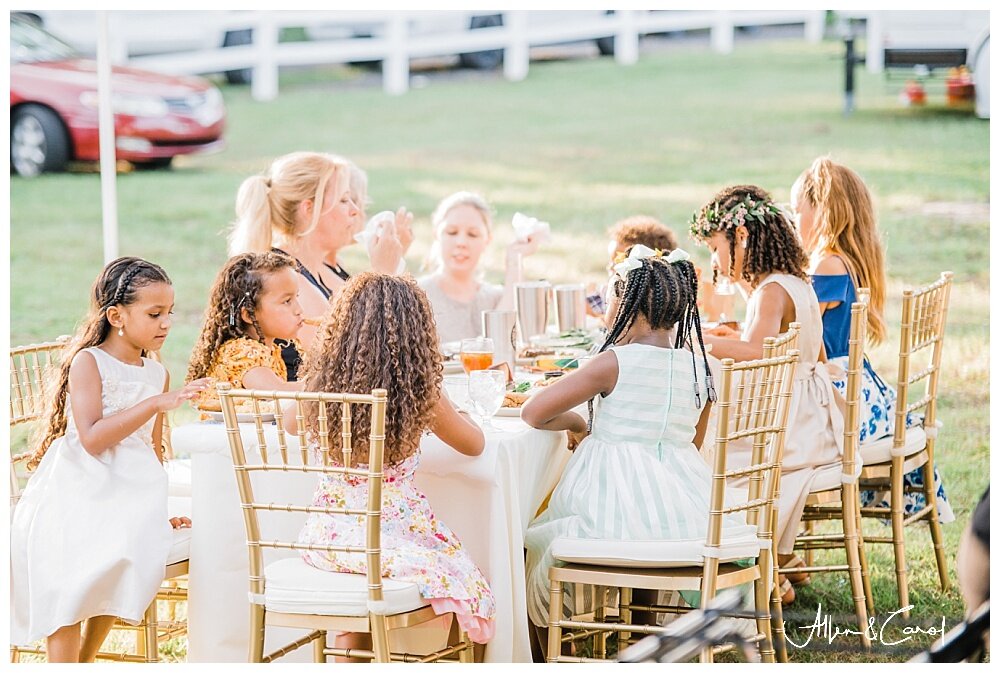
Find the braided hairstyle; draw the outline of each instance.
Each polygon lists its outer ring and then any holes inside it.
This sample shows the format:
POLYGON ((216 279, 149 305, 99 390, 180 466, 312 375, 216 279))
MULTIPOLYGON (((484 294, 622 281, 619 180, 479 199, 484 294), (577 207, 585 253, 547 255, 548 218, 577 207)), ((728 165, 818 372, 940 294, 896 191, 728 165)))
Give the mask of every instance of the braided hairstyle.
MULTIPOLYGON (((617 275, 612 282, 614 291, 619 299, 617 312, 609 326, 606 339, 600 350, 602 352, 614 346, 641 314, 653 329, 668 330, 676 326, 675 348, 690 349, 695 377, 694 390, 696 405, 701 407, 701 395, 697 378, 695 347, 693 336, 697 337, 705 367, 708 401, 713 402, 717 399, 707 359, 707 353, 703 340, 697 301, 698 281, 694 265, 686 259, 670 263, 663 257, 648 257, 640 260, 641 266, 628 272, 624 279, 617 275)), ((593 412, 593 398, 588 403, 588 429, 592 428, 593 412)))
POLYGON ((91 292, 90 311, 78 328, 76 335, 65 348, 57 376, 51 382, 51 386, 46 392, 46 409, 38 433, 32 443, 34 447, 27 463, 28 470, 34 470, 54 440, 65 434, 68 418, 66 404, 69 382, 70 367, 75 356, 83 349, 100 345, 107 339, 112 329, 107 317, 107 310, 114 306, 129 306, 137 300, 139 289, 157 283, 171 284, 169 277, 160 266, 137 257, 120 257, 107 264, 92 286, 91 292))
POLYGON ((216 353, 223 344, 231 340, 245 337, 264 342, 264 336, 256 318, 256 313, 265 278, 271 273, 286 268, 296 269, 295 260, 287 254, 275 250, 263 253, 243 253, 230 258, 217 276, 211 291, 204 324, 191 356, 186 380, 190 381, 208 376, 216 353), (250 323, 244 319, 242 313, 243 308, 249 313, 250 323))
MULTIPOLYGON (((365 272, 352 277, 345 285, 327 312, 305 360, 304 380, 306 391, 329 391, 364 394, 379 388, 387 389, 389 411, 386 419, 384 456, 387 465, 397 464, 417 451, 422 433, 433 424, 435 404, 440 400, 443 368, 433 311, 427 297, 412 278, 365 272)), ((360 465, 368 461, 371 406, 360 404, 351 406, 354 433, 353 456, 360 465)), ((303 423, 309 436, 315 439, 318 426, 318 405, 308 405, 303 423)), ((343 462, 341 433, 330 433, 331 459, 336 464, 343 462)), ((331 403, 328 412, 331 418, 337 418, 336 404, 331 403)))
POLYGON ((764 189, 754 185, 738 185, 725 188, 719 192, 693 216, 691 230, 694 240, 705 241, 718 230, 725 234, 730 250, 730 268, 735 267, 735 254, 737 242, 736 232, 739 226, 744 226, 749 234, 740 277, 755 287, 762 277, 771 273, 785 273, 808 281, 806 272, 808 260, 793 226, 787 217, 773 202, 771 195, 764 189))

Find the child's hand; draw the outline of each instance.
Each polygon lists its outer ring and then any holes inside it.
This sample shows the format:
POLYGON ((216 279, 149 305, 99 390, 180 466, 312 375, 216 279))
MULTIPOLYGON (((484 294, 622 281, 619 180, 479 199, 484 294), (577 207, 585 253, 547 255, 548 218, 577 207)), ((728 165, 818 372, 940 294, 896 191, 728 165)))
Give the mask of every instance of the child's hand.
POLYGON ((169 519, 169 521, 173 529, 190 528, 192 524, 191 520, 187 517, 173 517, 169 519))
POLYGON ((579 445, 590 433, 586 430, 579 432, 575 432, 571 430, 567 430, 568 442, 568 449, 573 452, 579 445))
POLYGON ((199 396, 203 391, 211 389, 214 379, 207 377, 189 382, 181 389, 164 393, 158 396, 158 402, 157 406, 159 412, 170 411, 178 408, 184 401, 193 399, 199 396))
POLYGON ((723 324, 721 324, 704 331, 707 335, 725 338, 733 338, 735 339, 740 337, 740 333, 728 326, 723 324))

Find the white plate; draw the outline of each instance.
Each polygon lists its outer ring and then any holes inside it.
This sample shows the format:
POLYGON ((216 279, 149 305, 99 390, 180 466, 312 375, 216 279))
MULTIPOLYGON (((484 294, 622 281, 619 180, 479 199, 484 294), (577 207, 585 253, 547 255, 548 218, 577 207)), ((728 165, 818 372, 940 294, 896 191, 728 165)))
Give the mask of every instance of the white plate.
POLYGON ((521 411, 521 407, 501 407, 495 415, 499 417, 520 417, 521 411))
MULTIPOLYGON (((238 423, 255 423, 254 414, 237 414, 237 419, 238 423)), ((210 418, 224 423, 224 417, 222 412, 206 411, 201 411, 210 418)), ((271 413, 261 413, 261 421, 264 423, 269 423, 275 421, 275 414, 271 413)))

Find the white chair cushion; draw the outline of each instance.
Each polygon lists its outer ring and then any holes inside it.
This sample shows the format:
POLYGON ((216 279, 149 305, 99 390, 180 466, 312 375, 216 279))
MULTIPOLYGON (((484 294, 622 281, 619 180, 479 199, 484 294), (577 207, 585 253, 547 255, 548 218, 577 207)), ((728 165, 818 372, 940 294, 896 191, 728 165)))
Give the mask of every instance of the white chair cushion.
MULTIPOLYGON (((893 437, 889 436, 873 442, 862 444, 860 448, 861 457, 864 465, 869 466, 892 461, 891 451, 893 446, 893 437)), ((915 426, 907 430, 904 439, 904 455, 909 456, 923 449, 926 444, 926 435, 922 426, 915 426)))
MULTIPOLYGON (((704 562, 703 550, 705 546, 705 537, 688 539, 660 540, 583 539, 569 538, 558 538, 553 541, 552 552, 555 559, 573 563, 622 567, 659 568, 701 566, 704 562)), ((760 547, 756 534, 725 538, 719 552, 721 563, 758 556, 760 547)))
POLYGON ((816 493, 826 491, 832 489, 838 489, 842 486, 843 463, 835 463, 820 468, 810 482, 809 489, 810 493, 816 493))
POLYGON ((168 477, 168 494, 171 496, 191 497, 191 486, 192 476, 190 459, 172 459, 165 462, 165 467, 168 477))
MULTIPOLYGON (((267 610, 276 612, 340 616, 366 616, 368 612, 367 576, 360 574, 329 572, 312 567, 297 556, 273 562, 265 567, 265 591, 264 602, 267 610)), ((387 579, 383 579, 383 599, 386 604, 382 611, 386 614, 401 614, 426 606, 429 602, 420 596, 418 585, 387 579)))

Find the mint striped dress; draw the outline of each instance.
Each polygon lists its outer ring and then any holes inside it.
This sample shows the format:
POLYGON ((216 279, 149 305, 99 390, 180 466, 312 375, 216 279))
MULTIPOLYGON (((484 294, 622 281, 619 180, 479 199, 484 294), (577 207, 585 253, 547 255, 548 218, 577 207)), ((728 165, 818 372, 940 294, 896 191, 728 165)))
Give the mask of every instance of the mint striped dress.
MULTIPOLYGON (((596 408, 592 432, 573 454, 551 498, 548 508, 530 525, 525 537, 528 611, 533 624, 546 626, 548 614, 549 567, 559 563, 551 555, 551 543, 558 538, 633 540, 662 540, 706 537, 712 472, 693 443, 695 428, 708 397, 704 365, 700 355, 693 362, 691 351, 669 349, 643 344, 630 344, 611 348, 617 358, 619 371, 616 387, 596 408), (696 405, 695 388, 697 384, 702 407, 696 405), (693 373, 697 365, 697 383, 693 373)), ((752 531, 740 517, 727 516, 725 534, 752 531)))

